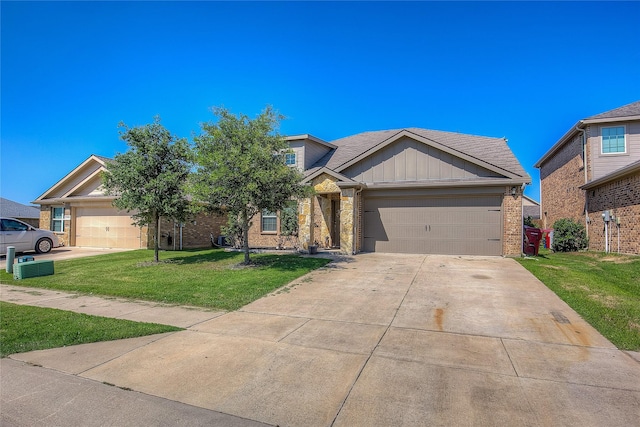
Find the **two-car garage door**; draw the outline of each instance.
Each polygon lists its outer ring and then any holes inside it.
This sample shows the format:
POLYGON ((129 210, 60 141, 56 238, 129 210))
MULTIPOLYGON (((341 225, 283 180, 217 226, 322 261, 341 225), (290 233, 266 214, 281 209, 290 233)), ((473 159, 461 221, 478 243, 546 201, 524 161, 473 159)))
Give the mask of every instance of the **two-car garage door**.
POLYGON ((364 205, 363 250, 371 252, 467 255, 502 255, 502 195, 376 197, 374 193, 364 195, 364 205))
POLYGON ((77 207, 75 214, 75 246, 88 247, 115 248, 122 248, 135 249, 140 248, 140 228, 132 225, 131 214, 124 212, 117 212, 112 208, 84 207, 77 207))

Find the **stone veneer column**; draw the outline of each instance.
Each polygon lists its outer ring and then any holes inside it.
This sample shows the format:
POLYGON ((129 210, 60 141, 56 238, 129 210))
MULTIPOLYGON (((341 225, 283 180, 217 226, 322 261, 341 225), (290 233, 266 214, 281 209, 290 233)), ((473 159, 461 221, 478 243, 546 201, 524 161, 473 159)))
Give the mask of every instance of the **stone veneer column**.
POLYGON ((312 244, 312 229, 313 217, 312 200, 313 196, 310 198, 306 198, 298 202, 298 229, 299 227, 298 235, 300 248, 307 250, 309 245, 312 244))
POLYGON ((354 238, 353 234, 354 220, 354 204, 355 188, 345 188, 341 190, 340 205, 340 248, 342 253, 347 254, 352 254, 354 247, 354 238))

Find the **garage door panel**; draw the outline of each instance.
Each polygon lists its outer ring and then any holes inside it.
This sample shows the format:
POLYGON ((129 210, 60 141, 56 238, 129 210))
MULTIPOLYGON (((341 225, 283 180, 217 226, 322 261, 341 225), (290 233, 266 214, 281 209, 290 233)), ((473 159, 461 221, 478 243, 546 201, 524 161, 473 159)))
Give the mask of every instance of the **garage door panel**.
POLYGON ((133 249, 140 248, 140 229, 132 224, 132 220, 130 214, 125 212, 117 212, 110 208, 76 208, 76 246, 114 248, 124 248, 133 249))
POLYGON ((363 247, 365 251, 437 254, 501 255, 502 249, 501 239, 502 229, 501 196, 428 197, 394 198, 365 197, 363 247))

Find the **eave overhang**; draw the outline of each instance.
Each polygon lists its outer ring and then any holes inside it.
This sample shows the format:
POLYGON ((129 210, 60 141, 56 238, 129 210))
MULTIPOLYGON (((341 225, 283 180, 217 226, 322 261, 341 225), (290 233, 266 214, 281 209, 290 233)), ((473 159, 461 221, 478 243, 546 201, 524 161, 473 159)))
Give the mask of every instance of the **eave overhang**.
POLYGON ((306 183, 310 182, 317 177, 323 174, 326 174, 334 178, 339 182, 350 183, 357 183, 357 182, 333 170, 326 167, 322 167, 314 172, 303 179, 302 183, 306 183))
POLYGON ((585 190, 589 190, 611 181, 625 177, 625 176, 640 172, 640 161, 637 161, 630 164, 611 173, 599 178, 589 182, 578 188, 585 190))

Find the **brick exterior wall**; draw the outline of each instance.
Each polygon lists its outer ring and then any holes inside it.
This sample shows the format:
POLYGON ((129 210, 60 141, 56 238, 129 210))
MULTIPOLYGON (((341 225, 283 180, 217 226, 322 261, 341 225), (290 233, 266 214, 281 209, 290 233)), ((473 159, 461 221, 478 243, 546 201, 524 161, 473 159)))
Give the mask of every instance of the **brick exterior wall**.
POLYGON ((587 191, 589 216, 590 220, 589 229, 589 249, 596 251, 605 251, 605 224, 601 214, 607 210, 621 221, 619 226, 614 222, 609 222, 609 252, 618 252, 618 235, 619 237, 619 252, 629 254, 640 254, 640 172, 621 179, 604 184, 596 188, 587 191))
POLYGON ((540 167, 541 191, 541 215, 544 228, 551 228, 555 221, 562 218, 570 218, 580 222, 584 222, 585 193, 579 187, 585 184, 583 156, 582 138, 580 134, 566 144, 540 167))
MULTIPOLYGON (((45 205, 41 205, 40 210, 40 220, 39 222, 40 226, 39 228, 47 230, 51 230, 51 214, 52 206, 45 205)), ((63 231, 62 233, 57 232, 55 233, 58 238, 62 246, 71 246, 71 220, 64 220, 63 231)), ((65 207, 64 214, 66 218, 71 218, 71 207, 65 207)))
POLYGON ((503 223, 503 256, 519 256, 522 254, 523 232, 522 223, 523 219, 522 214, 522 194, 520 188, 515 196, 511 194, 511 187, 506 187, 502 203, 503 223))
POLYGON ((249 244, 251 248, 277 248, 280 237, 280 217, 277 218, 276 232, 263 232, 261 225, 262 221, 260 212, 252 218, 249 230, 249 244))
MULTIPOLYGON (((208 213, 200 213, 195 218, 185 222, 182 228, 182 249, 211 247, 211 234, 216 238, 221 235, 221 229, 227 222, 227 217, 208 213)), ((160 226, 161 233, 160 248, 167 250, 180 249, 180 229, 179 224, 174 224, 173 220, 162 219, 160 226)), ((146 243, 148 248, 153 248, 153 239, 155 227, 149 227, 148 230, 146 243)))
MULTIPOLYGON (((281 228, 280 217, 278 213, 276 224, 276 232, 262 232, 261 227, 261 214, 257 214, 251 221, 251 224, 249 230, 249 244, 251 248, 262 248, 291 249, 299 247, 299 242, 297 236, 281 236, 281 228)), ((301 208, 298 205, 298 210, 301 208)))

